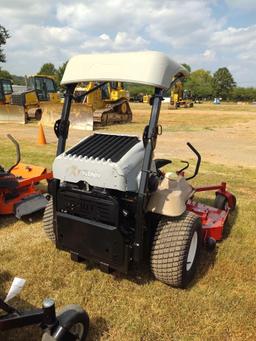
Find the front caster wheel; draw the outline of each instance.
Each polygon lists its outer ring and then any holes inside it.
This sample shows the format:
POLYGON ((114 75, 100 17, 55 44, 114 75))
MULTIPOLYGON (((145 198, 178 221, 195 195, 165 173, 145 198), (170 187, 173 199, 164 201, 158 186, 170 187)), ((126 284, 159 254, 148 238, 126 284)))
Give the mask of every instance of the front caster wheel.
POLYGON ((59 324, 54 330, 52 330, 50 334, 44 333, 42 341, 64 340, 63 341, 72 339, 73 340, 81 341, 85 341, 88 334, 89 328, 89 318, 87 313, 78 305, 68 305, 59 311, 57 315, 57 319, 59 324), (64 328, 61 331, 60 328, 64 328))
POLYGON ((232 211, 235 210, 236 206, 236 198, 233 194, 231 197, 231 201, 230 199, 231 204, 229 204, 229 200, 223 195, 219 193, 217 193, 215 198, 214 205, 215 208, 223 210, 227 210, 228 208, 232 211))

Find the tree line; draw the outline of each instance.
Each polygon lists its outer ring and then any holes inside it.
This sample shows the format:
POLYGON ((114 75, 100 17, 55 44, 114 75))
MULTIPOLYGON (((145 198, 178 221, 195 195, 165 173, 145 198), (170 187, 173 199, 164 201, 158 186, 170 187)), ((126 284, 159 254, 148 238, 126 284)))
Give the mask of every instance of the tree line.
MULTIPOLYGON (((184 82, 184 87, 190 95, 191 98, 195 100, 200 99, 211 100, 216 97, 221 98, 224 100, 241 101, 256 101, 256 87, 238 87, 230 71, 225 67, 219 68, 215 73, 211 74, 211 72, 203 69, 196 70, 191 72, 191 68, 187 63, 182 65, 189 70, 190 75, 184 82)), ((56 68, 53 63, 44 63, 38 72, 38 74, 49 75, 54 77, 58 86, 59 87, 67 62, 64 62, 62 65, 56 68)), ((131 96, 139 94, 153 94, 153 88, 148 86, 135 84, 126 84, 131 96)), ((3 63, 6 61, 6 56, 4 52, 4 46, 6 45, 6 41, 10 38, 9 32, 4 27, 0 25, 0 62, 3 63)), ((21 85, 25 85, 25 77, 11 74, 6 70, 1 69, 0 65, 0 78, 5 78, 13 80, 14 84, 21 85)), ((167 96, 170 94, 166 93, 164 94, 167 96)))
POLYGON ((207 71, 203 69, 196 70, 190 73, 190 76, 185 80, 184 84, 184 88, 188 90, 191 94, 194 100, 199 99, 203 99, 210 100, 214 98, 222 98, 223 100, 238 101, 256 101, 256 88, 252 87, 238 87, 230 71, 225 67, 220 68, 212 75, 210 71, 207 71))

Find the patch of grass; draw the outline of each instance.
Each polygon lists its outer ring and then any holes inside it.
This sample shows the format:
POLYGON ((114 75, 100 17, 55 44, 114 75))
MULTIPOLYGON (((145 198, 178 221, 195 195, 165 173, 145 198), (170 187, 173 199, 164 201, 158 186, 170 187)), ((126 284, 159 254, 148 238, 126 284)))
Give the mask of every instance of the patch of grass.
MULTIPOLYGON (((195 279, 187 290, 172 289, 157 281, 146 271, 139 276, 126 276, 116 273, 109 275, 101 272, 96 268, 89 268, 71 261, 68 253, 56 250, 55 246, 47 239, 42 229, 41 215, 35 215, 33 221, 18 221, 12 217, 0 217, 0 296, 4 296, 8 289, 14 276, 20 276, 27 280, 26 286, 20 296, 15 302, 19 308, 28 308, 40 306, 45 296, 54 298, 58 307, 66 304, 75 303, 79 304, 88 311, 91 321, 89 340, 171 340, 175 341, 206 340, 254 340, 256 324, 256 292, 255 288, 256 268, 256 240, 255 217, 256 170, 239 167, 229 167, 222 165, 215 165, 203 162, 199 176, 193 181, 193 185, 211 184, 226 180, 229 188, 238 198, 238 208, 231 216, 225 232, 226 238, 217 247, 214 253, 203 252, 199 268, 195 279)), ((50 166, 55 154, 55 144, 50 144, 42 148, 29 145, 29 141, 22 141, 23 161, 50 166)), ((40 332, 35 327, 1 333, 0 340, 39 340, 40 332)), ((6 140, 1 146, 1 164, 11 164, 14 157, 11 153, 13 149, 6 140)), ((202 200, 209 200, 209 195, 202 194, 202 200)), ((175 162, 170 170, 174 171, 176 166, 175 162)))
POLYGON ((253 105, 250 103, 240 103, 238 104, 234 102, 223 102, 219 105, 216 105, 210 102, 205 102, 203 103, 194 105, 194 109, 199 110, 216 111, 214 110, 223 111, 228 111, 232 112, 236 111, 241 112, 255 112, 255 105, 253 105))
MULTIPOLYGON (((192 108, 186 109, 181 108, 176 110, 168 110, 168 104, 163 103, 159 119, 159 123, 164 127, 164 131, 168 132, 179 131, 198 131, 206 129, 210 129, 230 127, 237 124, 245 123, 256 120, 254 113, 256 109, 251 105, 240 106, 227 104, 229 105, 218 106, 211 104, 200 104, 196 105, 192 108), (239 110, 235 110, 238 106, 239 110)), ((118 125, 102 127, 98 130, 107 132, 109 131, 123 133, 133 133, 142 132, 149 119, 151 108, 148 104, 135 103, 131 103, 131 108, 133 112, 133 122, 128 125, 118 125)))
MULTIPOLYGON (((24 163, 34 164, 40 166, 51 168, 55 153, 56 149, 56 143, 51 143, 43 146, 37 145, 35 148, 35 144, 31 144, 31 142, 27 140, 20 141, 21 158, 21 162, 24 163)), ((11 144, 9 140, 1 140, 0 163, 7 170, 11 165, 15 163, 16 159, 16 154, 14 145, 11 144)))

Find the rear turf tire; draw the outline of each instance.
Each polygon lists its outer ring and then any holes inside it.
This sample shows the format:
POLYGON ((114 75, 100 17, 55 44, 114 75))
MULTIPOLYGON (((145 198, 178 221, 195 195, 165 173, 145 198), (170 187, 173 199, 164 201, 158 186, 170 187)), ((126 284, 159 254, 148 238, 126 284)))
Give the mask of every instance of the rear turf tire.
POLYGON ((193 213, 186 210, 182 215, 182 216, 174 218, 166 217, 162 217, 158 224, 154 237, 151 253, 151 269, 155 277, 159 280, 173 287, 185 288, 193 278, 197 267, 200 253, 202 246, 202 239, 201 222, 200 218, 193 213))
POLYGON ((53 200, 51 197, 45 209, 43 217, 43 227, 45 232, 47 236, 51 241, 55 243, 56 238, 54 230, 53 216, 53 200))

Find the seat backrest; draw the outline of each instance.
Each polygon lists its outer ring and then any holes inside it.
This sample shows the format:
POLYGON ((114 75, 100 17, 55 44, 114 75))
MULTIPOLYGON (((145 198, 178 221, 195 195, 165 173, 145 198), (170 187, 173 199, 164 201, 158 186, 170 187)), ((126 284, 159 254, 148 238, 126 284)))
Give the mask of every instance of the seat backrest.
POLYGON ((12 174, 4 172, 1 172, 0 175, 0 189, 8 189, 12 190, 16 188, 18 186, 18 182, 15 176, 12 174))

